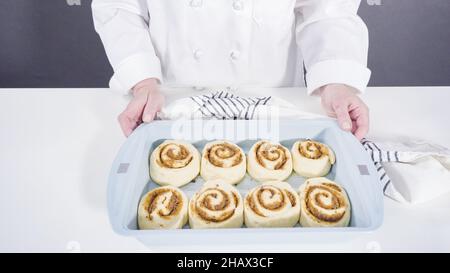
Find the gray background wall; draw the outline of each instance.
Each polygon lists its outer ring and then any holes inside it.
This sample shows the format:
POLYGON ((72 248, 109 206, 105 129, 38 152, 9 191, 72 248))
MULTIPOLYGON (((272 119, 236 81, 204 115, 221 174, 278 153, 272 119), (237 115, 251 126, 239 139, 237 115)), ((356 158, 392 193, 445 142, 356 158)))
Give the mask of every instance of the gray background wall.
MULTIPOLYGON (((0 88, 11 87, 101 87, 106 86, 112 72, 99 39, 93 29, 90 8, 91 0, 0 0, 0 88)), ((370 86, 399 85, 450 85, 450 0, 362 0, 360 14, 368 25, 370 36, 369 66, 373 72, 370 86)))

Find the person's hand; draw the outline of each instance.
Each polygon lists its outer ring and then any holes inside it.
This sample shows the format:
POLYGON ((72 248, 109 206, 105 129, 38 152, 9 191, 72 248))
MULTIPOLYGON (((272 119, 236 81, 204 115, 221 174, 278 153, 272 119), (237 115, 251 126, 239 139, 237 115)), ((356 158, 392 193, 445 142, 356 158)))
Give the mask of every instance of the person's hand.
POLYGON ((144 122, 151 122, 155 117, 157 112, 160 111, 164 103, 164 96, 159 91, 157 79, 150 78, 152 79, 147 79, 140 82, 132 89, 133 98, 132 99, 126 108, 118 117, 119 123, 124 134, 128 137, 137 126, 144 122))
POLYGON ((323 106, 328 116, 337 118, 339 126, 346 131, 351 131, 359 141, 360 140, 365 137, 368 132, 369 126, 369 110, 366 104, 361 100, 357 94, 357 90, 349 86, 342 84, 330 84, 320 88, 319 93, 321 97, 322 106, 323 106))

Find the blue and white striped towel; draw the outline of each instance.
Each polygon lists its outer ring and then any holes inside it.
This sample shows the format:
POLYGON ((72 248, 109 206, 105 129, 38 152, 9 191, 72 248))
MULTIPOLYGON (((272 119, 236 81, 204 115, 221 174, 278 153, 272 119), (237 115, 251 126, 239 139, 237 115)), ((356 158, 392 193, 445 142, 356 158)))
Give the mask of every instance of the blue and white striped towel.
POLYGON ((388 175, 385 169, 382 164, 384 162, 400 162, 399 155, 398 151, 381 150, 375 143, 366 139, 362 139, 361 143, 366 150, 369 154, 373 162, 378 173, 383 190, 383 194, 393 199, 401 202, 405 202, 404 197, 398 192, 388 175))
POLYGON ((364 138, 361 143, 369 154, 374 163, 379 175, 383 187, 383 191, 385 195, 399 202, 416 204, 425 202, 442 195, 450 192, 450 150, 442 146, 421 140, 401 139, 393 142, 381 141, 375 143, 364 138))
POLYGON ((262 97, 248 98, 237 96, 225 91, 221 91, 206 95, 193 96, 189 98, 198 105, 198 109, 202 114, 202 116, 206 118, 227 119, 243 119, 247 120, 255 118, 255 112, 258 107, 261 106, 267 105, 272 98, 271 96, 262 97))
MULTIPOLYGON (((360 142, 369 154, 377 170, 385 195, 397 201, 405 203, 418 203, 430 200, 442 194, 450 192, 450 152, 447 148, 425 142, 405 140, 394 142, 375 142, 364 139, 360 142)), ((165 108, 160 115, 161 119, 176 119, 181 117, 194 119, 198 118, 217 119, 263 119, 280 108, 284 109, 277 114, 279 118, 294 118, 298 119, 319 118, 324 118, 324 116, 301 111, 291 104, 281 99, 270 96, 256 97, 241 97, 227 91, 219 91, 178 100, 165 108)))

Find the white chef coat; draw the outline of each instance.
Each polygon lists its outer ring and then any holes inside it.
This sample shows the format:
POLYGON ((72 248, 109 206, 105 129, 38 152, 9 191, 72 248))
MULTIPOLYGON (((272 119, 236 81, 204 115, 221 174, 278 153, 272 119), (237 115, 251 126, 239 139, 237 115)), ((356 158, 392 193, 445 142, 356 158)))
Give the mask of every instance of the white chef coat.
POLYGON ((262 86, 266 87, 303 86, 307 84, 308 94, 324 85, 332 83, 344 83, 362 91, 366 88, 371 72, 367 67, 368 33, 366 26, 356 13, 361 0, 97 0, 93 0, 92 7, 95 28, 102 40, 109 60, 114 70, 110 83, 112 89, 127 92, 138 82, 147 78, 158 78, 163 84, 171 86, 262 86))

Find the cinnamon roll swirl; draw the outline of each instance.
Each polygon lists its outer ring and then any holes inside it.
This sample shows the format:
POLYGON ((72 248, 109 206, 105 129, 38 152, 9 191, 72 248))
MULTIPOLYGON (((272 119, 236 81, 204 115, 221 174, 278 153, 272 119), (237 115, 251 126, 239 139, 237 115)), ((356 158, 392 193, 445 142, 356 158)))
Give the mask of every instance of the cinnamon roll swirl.
POLYGON ((300 187, 300 202, 301 206, 300 215, 300 224, 304 227, 344 227, 349 225, 351 214, 351 205, 345 190, 339 185, 332 181, 322 177, 310 178, 300 187))
POLYGON ((249 191, 244 200, 244 209, 245 225, 248 227, 292 227, 299 221, 300 211, 300 202, 298 194, 295 191, 288 183, 279 181, 270 181, 258 186, 249 191))
POLYGON ((201 168, 200 173, 205 181, 220 179, 231 184, 236 184, 240 182, 245 175, 246 171, 246 158, 244 152, 240 147, 233 143, 225 141, 214 141, 206 144, 203 150, 201 162, 201 168))
POLYGON ((277 180, 282 181, 289 177, 292 171, 292 158, 289 150, 280 144, 267 141, 268 140, 262 140, 255 143, 251 148, 248 154, 248 159, 247 168, 249 175, 259 182, 277 180))
POLYGON ((188 217, 188 200, 185 194, 180 189, 170 186, 164 186, 152 190, 143 196, 138 207, 138 223, 139 229, 173 229, 182 228, 187 223, 188 217))
POLYGON ((303 141, 299 141, 295 142, 292 148, 293 168, 296 173, 304 177, 315 177, 324 176, 328 174, 332 166, 335 162, 335 155, 333 151, 330 147, 325 144, 316 141, 310 140, 303 141))
POLYGON ((151 177, 153 181, 161 185, 169 185, 179 187, 188 183, 194 179, 199 174, 200 166, 200 154, 194 146, 188 142, 176 140, 166 140, 155 149, 152 153, 149 160, 150 177, 151 177))
POLYGON ((214 180, 210 181, 207 181, 203 186, 191 199, 189 205, 189 223, 190 227, 195 229, 210 228, 238 228, 242 226, 243 222, 243 202, 238 190, 228 183, 222 180, 214 180))

